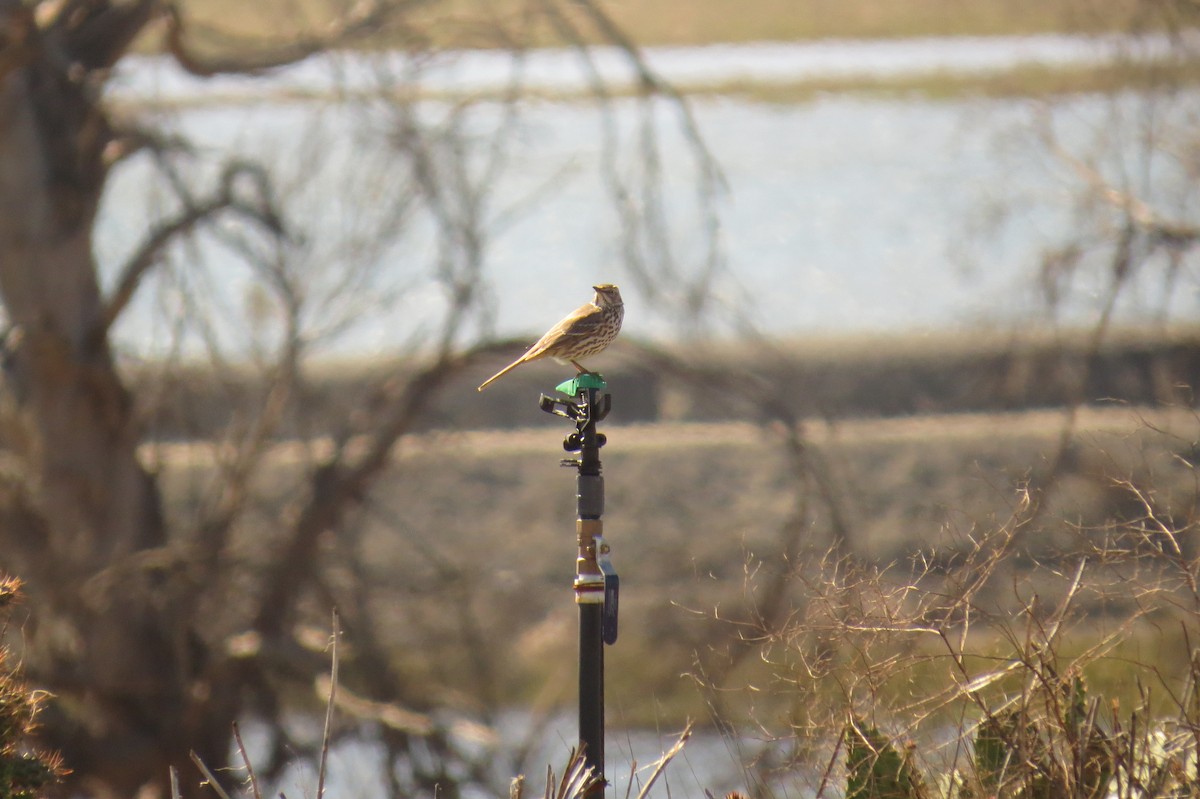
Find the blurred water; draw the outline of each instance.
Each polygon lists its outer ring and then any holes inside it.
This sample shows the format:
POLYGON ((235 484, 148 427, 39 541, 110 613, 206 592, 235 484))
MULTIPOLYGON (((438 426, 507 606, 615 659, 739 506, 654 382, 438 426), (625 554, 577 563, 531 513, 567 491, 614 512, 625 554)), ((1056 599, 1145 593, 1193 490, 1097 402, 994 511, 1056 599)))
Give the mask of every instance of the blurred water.
MULTIPOLYGON (((546 727, 532 730, 529 715, 521 710, 504 714, 488 744, 455 740, 465 753, 490 764, 490 781, 499 789, 520 773, 527 777, 525 795, 541 795, 548 766, 561 778, 577 738, 576 720, 567 714, 551 719, 546 727), (536 738, 520 763, 513 763, 515 749, 523 748, 530 733, 536 738)), ((736 744, 711 729, 694 729, 681 751, 670 761, 655 782, 651 795, 722 796, 734 789, 747 791, 757 778, 749 765, 767 749, 783 751, 784 745, 766 745, 749 735, 736 744)), ((386 796, 387 755, 377 730, 367 723, 354 735, 345 736, 330 746, 326 777, 327 795, 348 798, 386 796)), ((677 743, 681 731, 624 730, 611 727, 606 733, 605 774, 610 786, 608 796, 634 796, 650 780, 661 757, 677 743)), ((318 782, 314 763, 300 760, 285 769, 263 794, 310 795, 318 782)), ((240 727, 251 763, 264 763, 269 753, 267 730, 253 720, 245 720, 240 727)), ((774 796, 808 795, 803 790, 810 778, 810 768, 803 773, 779 771, 774 796)), ((300 740, 316 745, 321 738, 322 720, 297 716, 290 719, 289 732, 300 740)), ((475 799, 498 795, 489 791, 469 789, 464 794, 475 799)), ((242 762, 237 751, 231 753, 232 762, 242 762)))
MULTIPOLYGON (((1077 96, 1045 109, 1032 101, 889 99, 829 94, 801 104, 775 104, 708 96, 693 102, 695 118, 729 185, 717 203, 729 277, 717 286, 729 306, 747 307, 768 334, 886 332, 950 328, 983 320, 1010 325, 1035 313, 1033 274, 1041 252, 1075 229, 1067 200, 1079 181, 1070 168, 1041 152, 1031 131, 1040 112, 1053 121, 1063 142, 1083 152, 1117 133, 1112 103, 1098 96, 1077 96)), ((432 325, 445 300, 429 279, 429 262, 436 256, 429 218, 411 217, 411 234, 389 249, 372 250, 375 228, 388 219, 402 181, 387 138, 394 121, 389 108, 367 100, 295 101, 278 98, 254 103, 220 100, 161 111, 156 124, 197 144, 190 180, 198 191, 212 183, 213 163, 231 154, 263 160, 281 176, 278 189, 305 228, 304 286, 313 300, 304 317, 329 353, 369 354, 387 351, 432 325)), ((618 220, 606 195, 604 124, 611 124, 621 172, 632 173, 638 126, 647 112, 633 99, 613 102, 610 117, 588 102, 526 101, 506 146, 505 167, 492 177, 482 207, 491 224, 486 263, 491 286, 506 296, 485 321, 490 332, 510 334, 540 331, 585 297, 596 280, 624 281, 618 220)), ((270 345, 278 331, 251 300, 269 277, 244 265, 232 236, 252 237, 237 225, 220 240, 203 236, 172 251, 171 259, 117 327, 118 340, 131 351, 160 352, 181 309, 201 303, 217 318, 209 330, 190 333, 185 349, 198 347, 203 334, 232 348, 270 345)), ((151 221, 168 214, 175 204, 146 158, 116 171, 102 209, 96 243, 102 271, 109 281, 151 221)), ((815 60, 836 71, 863 55, 862 63, 954 63, 968 69, 1013 48, 1013 40, 771 46, 763 65, 815 60)), ((693 203, 696 167, 671 105, 658 101, 649 112, 662 144, 663 183, 676 254, 684 261, 701 255, 693 203)), ((454 124, 481 145, 493 140, 508 122, 503 105, 485 102, 455 118, 450 102, 428 101, 418 107, 427 125, 454 124)), ((1187 273, 1167 291, 1152 280, 1128 293, 1125 314, 1195 314, 1198 304, 1195 278, 1187 273)), ((678 318, 629 291, 626 329, 660 337, 676 334, 678 318)), ((178 85, 135 68, 116 83, 119 92, 194 92, 195 84, 178 85)), ((1100 283, 1083 286, 1063 312, 1068 321, 1084 323, 1095 317, 1100 283)), ((1094 40, 1035 40, 1031 42, 1062 59, 1077 57, 1094 40)), ((1133 118, 1154 98, 1131 94, 1117 103, 1133 118)), ((708 49, 668 53, 681 64, 703 64, 708 49)), ((485 167, 472 161, 466 170, 478 179, 485 167)), ((469 79, 481 82, 494 64, 469 79)), ((1196 104, 1194 92, 1174 99, 1196 104)))
MULTIPOLYGON (((696 88, 740 81, 775 83, 812 79, 895 77, 941 72, 980 73, 1033 65, 1055 67, 1100 65, 1121 58, 1153 59, 1167 56, 1180 41, 1164 35, 1142 37, 1041 35, 1037 36, 954 37, 883 40, 828 40, 794 43, 767 42, 686 47, 651 47, 644 50, 646 62, 659 74, 681 88, 696 88)), ((318 54, 292 67, 259 77, 221 76, 204 80, 182 72, 170 57, 138 56, 122 60, 109 90, 121 99, 172 100, 203 98, 248 99, 281 92, 320 93, 371 87, 380 75, 419 76, 424 89, 442 92, 493 90, 503 87, 515 70, 520 72, 524 85, 532 90, 588 88, 591 70, 613 88, 633 85, 638 78, 622 51, 609 46, 591 49, 589 67, 571 49, 543 49, 528 51, 516 59, 503 51, 451 51, 414 57, 400 53, 349 54, 333 53, 318 54)), ((1192 30, 1173 34, 1187 38, 1197 35, 1192 30)))

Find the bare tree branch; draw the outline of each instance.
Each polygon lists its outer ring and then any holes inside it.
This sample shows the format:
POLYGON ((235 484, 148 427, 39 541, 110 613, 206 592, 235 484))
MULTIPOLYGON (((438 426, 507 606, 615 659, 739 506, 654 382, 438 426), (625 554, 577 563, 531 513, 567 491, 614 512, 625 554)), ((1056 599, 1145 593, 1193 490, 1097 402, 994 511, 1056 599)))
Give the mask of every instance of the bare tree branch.
MULTIPOLYGON (((1 514, 21 535, 18 555, 62 566, 51 554, 65 530, 91 549, 79 582, 39 568, 33 574, 55 602, 41 635, 59 625, 80 644, 60 660, 53 649, 32 664, 50 687, 63 690, 72 723, 52 731, 67 737, 81 774, 123 796, 167 787, 169 759, 192 748, 215 769, 230 755, 230 723, 250 710, 265 722, 273 765, 314 752, 291 739, 285 718, 294 700, 285 690, 308 680, 320 668, 293 632, 310 605, 340 598, 343 572, 319 551, 326 535, 353 527, 359 506, 391 464, 392 453, 455 374, 502 344, 460 349, 486 329, 489 238, 512 212, 498 195, 524 108, 522 49, 539 20, 535 1, 516 11, 485 9, 483 26, 459 13, 431 22, 506 43, 515 51, 501 117, 485 140, 470 97, 436 125, 414 107, 418 92, 372 95, 368 115, 394 100, 402 122, 387 174, 360 160, 372 179, 343 205, 320 180, 305 174, 322 224, 303 229, 315 238, 340 225, 355 232, 350 247, 323 251, 298 236, 288 238, 264 171, 237 161, 196 190, 166 142, 111 117, 104 81, 140 35, 163 16, 167 53, 192 75, 253 75, 383 33, 426 48, 430 38, 405 18, 433 0, 363 0, 334 24, 292 40, 245 37, 189 23, 171 0, 0 0, 0 134, 11 164, 47 163, 44 172, 4 182, 5 208, 54 208, 66 222, 39 238, 6 223, 6 247, 17 246, 3 266, 28 270, 15 285, 69 322, 20 352, 21 379, 42 393, 18 398, 19 410, 37 419, 39 438, 19 454, 48 464, 1 514), (250 361, 259 370, 247 383, 231 376, 222 314, 237 315, 220 289, 223 271, 172 270, 184 308, 176 345, 196 337, 209 345, 215 391, 203 413, 226 414, 222 400, 237 394, 238 404, 216 441, 217 457, 192 473, 147 467, 146 383, 126 378, 110 344, 115 323, 125 318, 167 258, 202 241, 231 249, 271 294, 270 306, 247 304, 250 361), (414 306, 429 365, 406 380, 389 380, 371 402, 335 419, 331 446, 306 449, 307 474, 291 463, 264 481, 273 449, 298 405, 314 327, 336 325, 408 289, 438 293, 432 308, 414 306), (110 169, 136 151, 155 157, 172 209, 147 224, 104 296, 92 236, 110 169), (413 262, 403 290, 390 288, 395 274, 374 271, 393 255, 413 262), (399 245, 423 239, 430 227, 437 242, 432 267, 399 245), (247 590, 252 604, 232 609, 221 598, 227 589, 247 590), (276 475, 300 485, 295 502, 278 499, 276 475), (382 196, 394 202, 363 211, 363 203, 382 196), (96 734, 105 725, 135 734, 96 734), (167 520, 158 486, 168 490, 167 520), (25 523, 25 505, 41 526, 25 523), (428 329, 424 313, 442 320, 428 329)), ((494 778, 496 760, 463 750, 446 728, 420 736, 411 729, 383 729, 381 739, 396 764, 427 756, 407 780, 423 789, 494 778)), ((404 707, 404 666, 382 642, 372 607, 351 607, 346 624, 363 639, 372 688, 368 709, 404 707)), ((503 672, 486 659, 489 631, 472 618, 474 584, 459 577, 459 628, 494 711, 503 672)), ((29 300, 6 286, 5 304, 30 337, 41 335, 29 300)), ((645 229, 664 217, 657 208, 635 234, 646 251, 670 243, 645 229)), ((642 111, 676 94, 658 82, 642 111)), ((406 62, 403 80, 420 75, 423 60, 406 62)), ((283 194, 291 218, 300 204, 292 191, 283 194)), ((652 183, 664 180, 658 162, 645 170, 652 183)), ((618 48, 637 59, 631 41, 621 38, 618 48)), ((596 22, 607 37, 618 33, 603 19, 596 22)), ((353 133, 365 142, 373 131, 366 125, 353 133)), ((642 146, 657 130, 644 124, 642 146)))
POLYGON ((681 324, 695 324, 695 320, 705 317, 705 305, 712 299, 712 285, 724 263, 720 242, 716 200, 727 188, 725 177, 703 138, 688 99, 655 72, 638 47, 593 0, 582 0, 571 4, 581 6, 602 40, 613 43, 636 74, 642 102, 640 127, 638 131, 640 160, 644 173, 640 181, 625 177, 618 159, 628 150, 620 139, 612 107, 613 96, 587 48, 588 38, 562 9, 558 0, 540 0, 544 15, 556 32, 576 49, 587 76, 591 92, 602 107, 603 175, 620 218, 625 266, 640 290, 653 300, 674 302, 681 324), (698 172, 696 199, 706 249, 700 263, 689 269, 680 268, 668 232, 668 210, 664 202, 660 135, 653 100, 662 97, 678 115, 680 128, 698 172))
POLYGON ((335 529, 351 508, 361 502, 373 478, 388 464, 393 447, 411 428, 438 390, 464 369, 497 348, 487 344, 456 354, 445 354, 412 378, 398 391, 373 425, 369 439, 353 447, 343 444, 321 464, 316 467, 310 479, 310 492, 298 513, 286 547, 263 580, 263 590, 252 627, 267 639, 281 634, 294 607, 295 595, 305 587, 304 575, 311 573, 315 561, 314 553, 318 538, 325 531, 335 529))
POLYGON ((71 63, 80 65, 89 70, 110 68, 126 54, 137 37, 161 10, 160 0, 138 0, 126 3, 86 0, 70 0, 62 4, 45 33, 62 42, 62 48, 71 63))
POLYGON ((1039 131, 1043 143, 1052 154, 1070 167, 1095 195, 1127 217, 1129 221, 1155 243, 1182 248, 1190 247, 1200 241, 1200 227, 1183 222, 1168 220, 1148 203, 1130 192, 1118 188, 1105 178, 1098 169, 1067 150, 1060 142, 1050 126, 1048 116, 1040 118, 1039 131))
POLYGON ((197 203, 187 200, 184 208, 177 216, 159 224, 129 259, 121 270, 117 285, 105 306, 103 315, 92 333, 92 341, 100 341, 107 337, 108 331, 131 301, 144 278, 159 261, 163 252, 178 236, 186 234, 223 211, 232 211, 237 215, 255 222, 276 236, 284 236, 282 220, 270 200, 268 179, 261 166, 239 161, 227 165, 212 196, 197 203), (258 196, 253 204, 240 199, 236 194, 235 186, 243 175, 251 180, 258 196))

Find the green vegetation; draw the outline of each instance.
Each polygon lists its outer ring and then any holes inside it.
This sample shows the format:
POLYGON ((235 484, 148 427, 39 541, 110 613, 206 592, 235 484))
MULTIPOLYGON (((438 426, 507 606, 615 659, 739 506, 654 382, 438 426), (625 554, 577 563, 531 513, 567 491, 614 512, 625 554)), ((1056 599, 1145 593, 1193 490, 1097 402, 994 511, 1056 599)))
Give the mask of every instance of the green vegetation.
POLYGON ((879 730, 860 719, 856 718, 845 726, 846 767, 847 773, 845 794, 848 799, 880 799, 884 797, 899 799, 924 795, 926 790, 923 781, 906 753, 902 754, 879 730))
POLYGON ((1200 793, 1200 771, 1197 767, 1195 742, 1180 732, 1196 726, 1195 708, 1179 707, 1178 718, 1166 720, 1137 707, 1123 718, 1118 705, 1089 694, 1084 680, 1077 675, 1063 678, 1050 673, 1048 682, 1033 681, 1026 692, 995 711, 983 705, 984 717, 975 725, 972 746, 962 748, 952 767, 924 778, 914 763, 917 754, 914 746, 901 747, 864 719, 854 717, 845 727, 847 799, 910 799, 1008 797, 1012 799, 1047 799, 1067 796, 1094 799, 1110 796, 1192 797, 1200 793))

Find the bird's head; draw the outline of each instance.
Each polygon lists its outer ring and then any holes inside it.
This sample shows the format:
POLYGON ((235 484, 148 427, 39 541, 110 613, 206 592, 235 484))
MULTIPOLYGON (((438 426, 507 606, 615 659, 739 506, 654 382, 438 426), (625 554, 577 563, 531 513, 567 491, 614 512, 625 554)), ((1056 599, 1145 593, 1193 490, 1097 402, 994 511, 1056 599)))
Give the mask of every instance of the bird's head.
POLYGON ((594 300, 594 304, 602 308, 618 306, 622 306, 623 302, 617 285, 605 283, 593 286, 596 293, 594 300))

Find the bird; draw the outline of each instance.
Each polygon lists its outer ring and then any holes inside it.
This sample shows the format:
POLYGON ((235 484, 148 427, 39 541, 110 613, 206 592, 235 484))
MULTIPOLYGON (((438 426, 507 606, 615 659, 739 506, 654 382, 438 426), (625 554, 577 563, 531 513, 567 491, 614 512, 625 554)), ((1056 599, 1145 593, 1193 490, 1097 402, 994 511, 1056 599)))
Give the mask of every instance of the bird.
POLYGON ((568 315, 546 333, 519 358, 491 377, 478 387, 477 391, 481 391, 496 380, 522 364, 547 357, 562 363, 572 363, 581 375, 589 372, 579 361, 602 351, 615 339, 622 325, 624 310, 622 299, 617 285, 604 283, 593 286, 595 295, 592 301, 581 306, 568 315))

